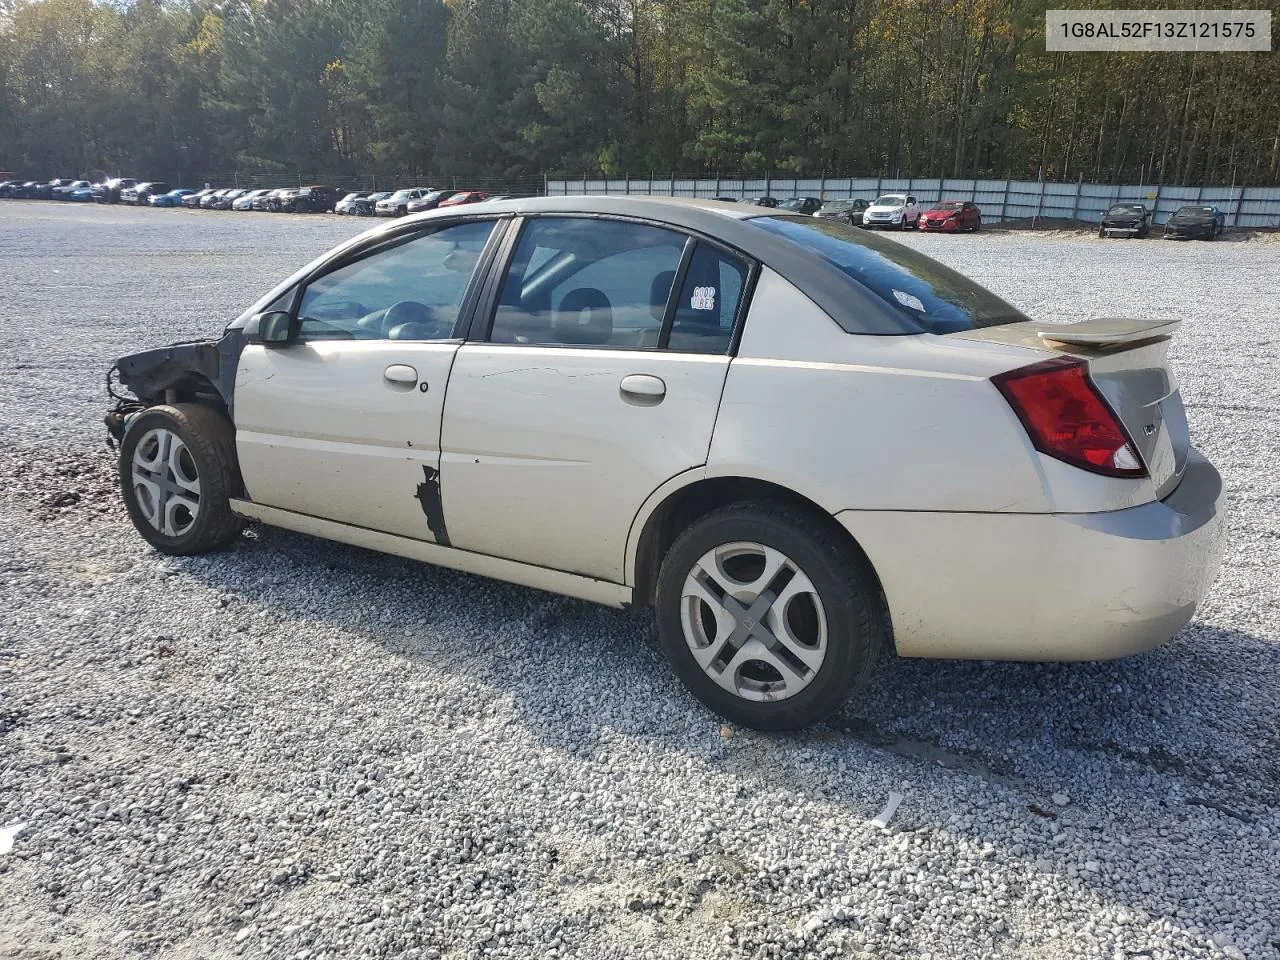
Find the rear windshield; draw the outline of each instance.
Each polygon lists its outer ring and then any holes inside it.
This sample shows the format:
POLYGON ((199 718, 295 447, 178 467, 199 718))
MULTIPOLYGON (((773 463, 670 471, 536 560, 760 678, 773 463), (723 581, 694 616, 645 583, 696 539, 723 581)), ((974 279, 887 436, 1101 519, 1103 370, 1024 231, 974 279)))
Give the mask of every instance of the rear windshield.
POLYGON ((763 217, 745 221, 788 239, 825 260, 855 283, 870 291, 924 332, 942 334, 1025 321, 1029 318, 991 292, 940 263, 901 244, 846 225, 838 221, 817 218, 763 217))

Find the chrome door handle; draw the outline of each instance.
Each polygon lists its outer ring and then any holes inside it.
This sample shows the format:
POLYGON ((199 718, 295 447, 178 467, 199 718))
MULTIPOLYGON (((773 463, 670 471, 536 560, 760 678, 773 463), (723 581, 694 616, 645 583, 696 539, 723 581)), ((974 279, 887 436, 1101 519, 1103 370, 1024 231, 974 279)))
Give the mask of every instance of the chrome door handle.
POLYGON ((392 364, 385 369, 384 376, 386 380, 396 384, 412 386, 418 382, 418 375, 415 368, 406 364, 392 364))
POLYGON ((651 405, 661 402, 665 395, 666 389, 664 381, 656 376, 639 374, 632 374, 624 377, 620 384, 620 391, 624 400, 638 403, 651 405))

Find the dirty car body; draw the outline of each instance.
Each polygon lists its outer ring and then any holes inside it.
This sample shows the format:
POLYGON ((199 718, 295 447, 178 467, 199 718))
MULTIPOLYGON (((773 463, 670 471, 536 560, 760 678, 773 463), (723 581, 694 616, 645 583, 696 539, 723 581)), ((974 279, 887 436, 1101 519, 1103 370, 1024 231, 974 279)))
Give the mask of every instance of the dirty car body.
POLYGON ((623 197, 558 197, 484 203, 403 218, 353 239, 289 277, 230 324, 220 339, 150 350, 118 360, 118 380, 134 394, 107 417, 123 448, 121 482, 137 528, 162 550, 191 552, 179 529, 147 529, 168 491, 185 501, 178 527, 206 509, 616 606, 652 604, 675 672, 708 705, 730 719, 771 730, 813 722, 865 682, 880 646, 914 657, 1068 660, 1122 657, 1164 641, 1188 621, 1216 575, 1222 547, 1223 489, 1216 469, 1190 445, 1181 396, 1165 357, 1177 323, 1109 318, 1070 324, 1036 322, 959 274, 893 241, 829 220, 746 205, 623 197), (164 470, 191 429, 175 412, 195 407, 216 413, 225 461, 164 470), (208 500, 212 469, 226 503, 208 500))

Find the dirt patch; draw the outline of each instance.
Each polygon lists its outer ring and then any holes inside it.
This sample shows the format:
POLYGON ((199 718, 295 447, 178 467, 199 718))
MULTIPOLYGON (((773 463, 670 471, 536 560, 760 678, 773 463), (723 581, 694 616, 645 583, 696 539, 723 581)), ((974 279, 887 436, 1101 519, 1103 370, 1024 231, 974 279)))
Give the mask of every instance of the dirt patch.
POLYGON ((49 522, 66 518, 84 519, 124 516, 124 509, 120 494, 115 455, 106 449, 92 452, 61 452, 38 447, 14 449, 0 457, 0 486, 5 494, 14 498, 39 520, 49 522))

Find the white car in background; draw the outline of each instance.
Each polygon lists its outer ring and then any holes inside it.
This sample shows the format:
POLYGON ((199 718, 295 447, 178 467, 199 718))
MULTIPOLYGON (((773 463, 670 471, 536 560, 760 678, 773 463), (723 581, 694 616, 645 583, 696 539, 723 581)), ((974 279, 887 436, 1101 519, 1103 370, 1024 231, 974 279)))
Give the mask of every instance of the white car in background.
POLYGON ((1217 470, 1191 446, 1182 401, 1166 357, 1177 320, 1098 319, 1069 324, 1036 322, 970 280, 909 248, 838 222, 745 204, 589 196, 510 200, 414 215, 356 237, 284 280, 214 339, 153 349, 117 360, 118 380, 131 391, 106 418, 119 447, 122 496, 139 534, 164 553, 191 554, 230 545, 247 519, 616 606, 653 605, 662 643, 676 673, 703 702, 730 720, 762 729, 787 729, 823 719, 866 683, 883 651, 914 657, 1067 660, 1119 657, 1163 642, 1189 620, 1217 573, 1222 549, 1224 492, 1217 470))
POLYGON ((894 227, 898 229, 915 229, 920 213, 915 196, 903 194, 887 194, 878 198, 864 211, 862 222, 865 227, 894 227))

